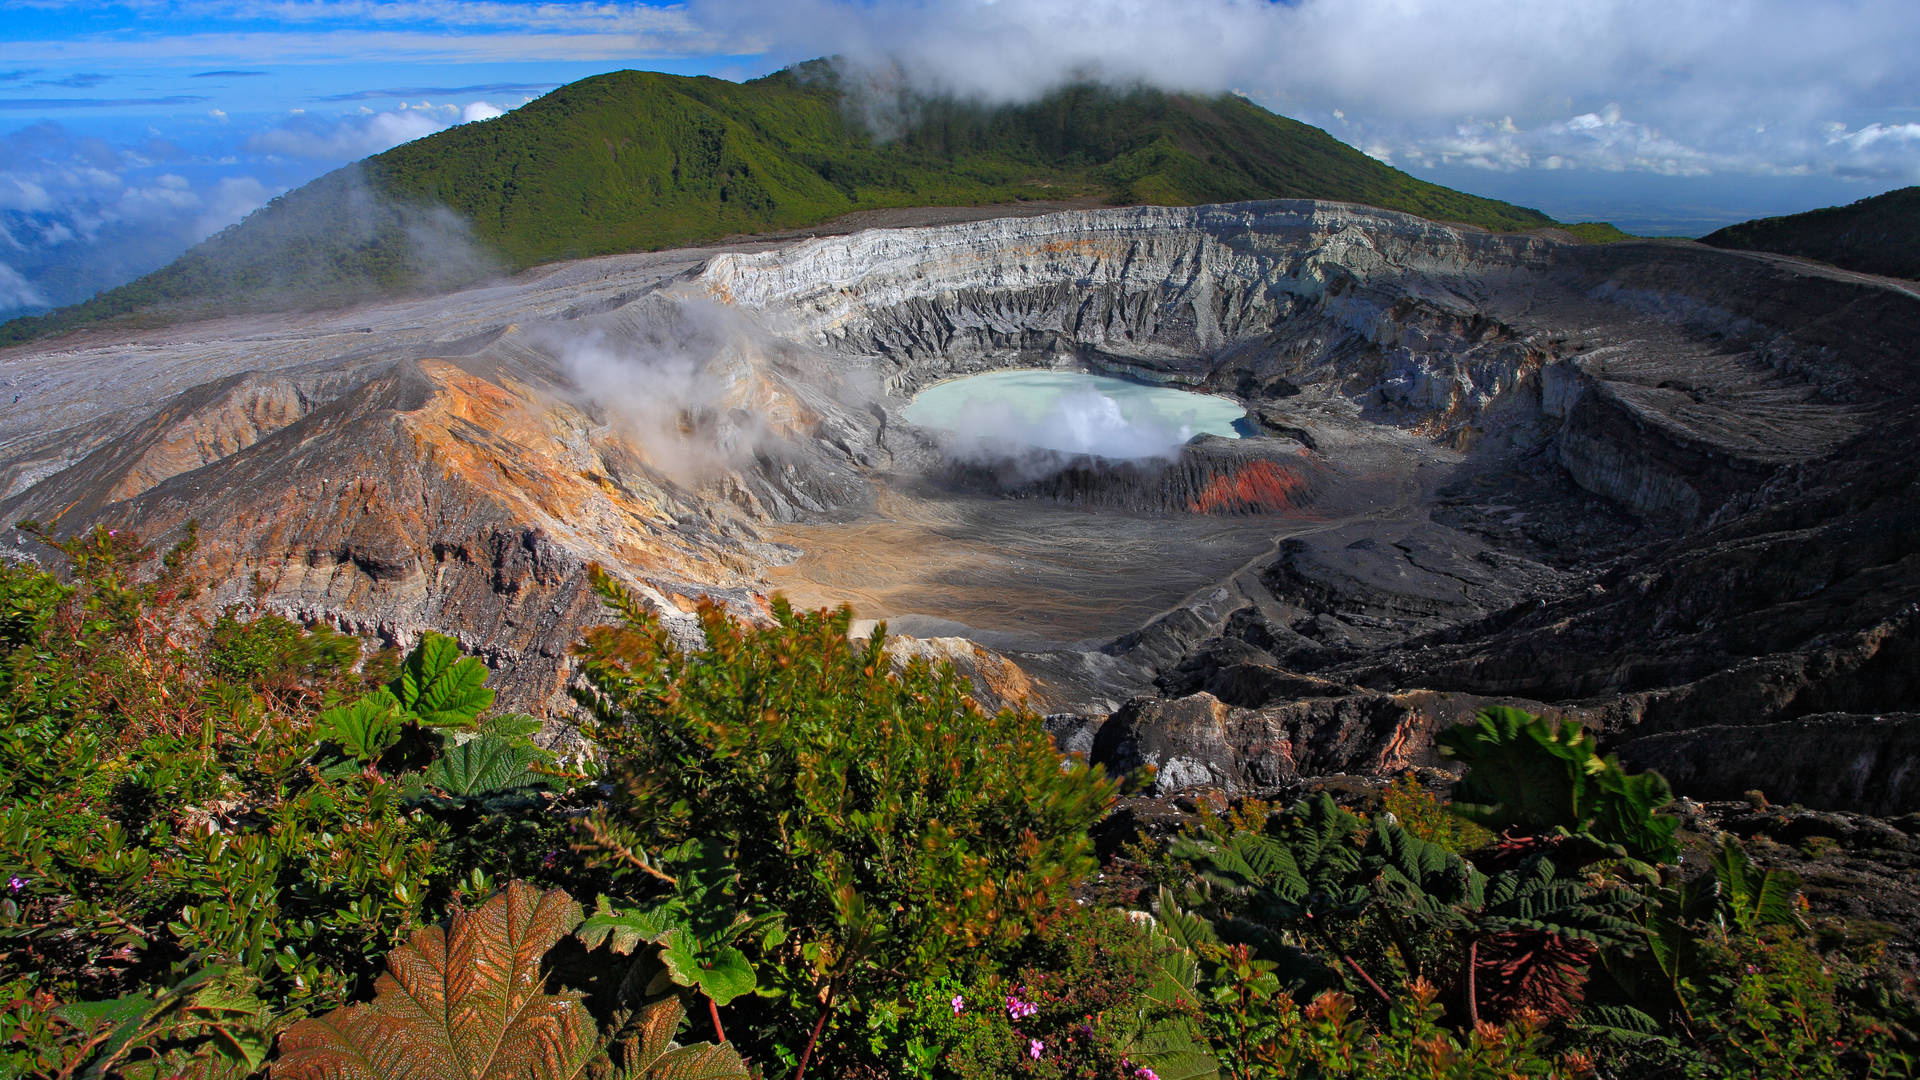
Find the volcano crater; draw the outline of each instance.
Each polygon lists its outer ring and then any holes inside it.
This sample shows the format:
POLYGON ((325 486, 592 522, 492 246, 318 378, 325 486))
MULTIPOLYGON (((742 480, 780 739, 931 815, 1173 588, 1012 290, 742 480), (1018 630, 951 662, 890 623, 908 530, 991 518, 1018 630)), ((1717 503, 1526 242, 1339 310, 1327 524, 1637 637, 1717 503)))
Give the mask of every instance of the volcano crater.
POLYGON ((1431 733, 1494 701, 1577 718, 1646 766, 1677 754, 1703 797, 1767 786, 1759 755, 1714 759, 1664 734, 1709 726, 1782 747, 1910 702, 1920 645, 1920 474, 1911 456, 1919 298, 1909 287, 1796 262, 1666 241, 1584 245, 1552 232, 1499 235, 1351 205, 1274 201, 1213 207, 1096 210, 562 263, 451 296, 290 317, 258 316, 53 342, 0 352, 0 392, 20 395, 0 425, 0 513, 73 531, 103 523, 163 540, 198 519, 211 604, 250 603, 404 645, 427 628, 453 632, 495 667, 505 703, 563 712, 567 644, 602 615, 584 579, 595 561, 624 577, 692 645, 691 604, 703 596, 760 618, 774 589, 806 604, 839 603, 941 646, 990 702, 1022 696, 1059 715, 1063 740, 1117 765, 1180 762, 1165 780, 1269 792, 1325 772, 1382 773, 1432 761, 1431 733), (1109 375, 1227 398, 1243 413, 1245 438, 1198 437, 1159 459, 968 457, 906 416, 914 395, 943 380, 1017 368, 1109 375))

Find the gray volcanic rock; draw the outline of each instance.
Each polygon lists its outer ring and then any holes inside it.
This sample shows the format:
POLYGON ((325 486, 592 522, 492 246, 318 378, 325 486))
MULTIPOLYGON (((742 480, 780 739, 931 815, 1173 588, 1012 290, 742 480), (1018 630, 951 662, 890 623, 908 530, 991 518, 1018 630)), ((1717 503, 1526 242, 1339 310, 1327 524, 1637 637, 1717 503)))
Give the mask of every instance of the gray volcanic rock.
POLYGON ((1087 757, 1113 771, 1127 773, 1151 765, 1155 770, 1151 791, 1164 796, 1196 788, 1218 788, 1230 793, 1294 793, 1306 778, 1345 774, 1390 775, 1431 759, 1435 732, 1470 719, 1484 706, 1508 703, 1479 697, 1418 692, 1397 694, 1361 691, 1335 696, 1319 695, 1259 708, 1237 708, 1203 691, 1176 697, 1141 697, 1130 700, 1092 733, 1087 757))
POLYGON ((1713 765, 1699 783, 1770 789, 1784 780, 1781 755, 1708 753, 1715 742, 1831 727, 1856 764, 1889 730, 1843 718, 1910 709, 1920 662, 1920 408, 1920 294, 1881 280, 1677 241, 1580 246, 1549 235, 1495 235, 1345 204, 1278 202, 1214 207, 1095 210, 563 264, 448 297, 276 320, 257 317, 0 352, 0 392, 20 398, 0 420, 0 513, 73 530, 104 522, 164 539, 198 518, 212 603, 256 602, 404 645, 425 628, 452 630, 499 669, 505 703, 562 710, 568 644, 601 613, 582 583, 590 562, 612 568, 694 644, 689 609, 703 596, 758 617, 776 587, 815 603, 850 599, 931 643, 903 649, 964 660, 985 701, 1027 697, 1084 718, 1063 731, 1114 766, 1159 761, 1165 785, 1205 782, 1258 791, 1321 772, 1378 772, 1431 762, 1431 732, 1496 699, 1582 719, 1624 750, 1713 765), (913 392, 940 379, 1013 366, 1099 372, 1233 397, 1261 439, 1197 441, 1172 463, 1063 462, 1035 472, 958 467, 900 413, 913 392))
POLYGON ((1904 713, 1869 716, 1833 713, 1795 720, 1753 725, 1714 725, 1634 739, 1621 748, 1622 759, 1630 768, 1658 770, 1680 789, 1703 799, 1731 799, 1759 789, 1769 801, 1892 816, 1920 811, 1920 714, 1904 713))

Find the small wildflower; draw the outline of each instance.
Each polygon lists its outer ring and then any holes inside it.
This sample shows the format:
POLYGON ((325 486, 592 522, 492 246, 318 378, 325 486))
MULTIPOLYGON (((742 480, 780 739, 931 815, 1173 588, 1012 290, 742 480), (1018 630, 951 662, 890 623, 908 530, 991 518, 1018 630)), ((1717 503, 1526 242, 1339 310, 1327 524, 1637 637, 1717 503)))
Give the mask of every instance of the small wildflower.
POLYGON ((27 884, 29 880, 17 875, 13 875, 9 877, 7 884, 10 891, 17 893, 23 890, 27 884))
POLYGON ((1023 1000, 1014 995, 1010 995, 1006 998, 1005 1007, 1010 1020, 1019 1020, 1031 1017, 1037 1014, 1037 1005, 1023 1000))
POLYGON ((963 995, 957 994, 952 999, 950 1003, 954 1014, 958 1015, 963 1012, 965 1005, 963 995))
POLYGON ((1029 1044, 1028 1051, 1030 1058, 1037 1060, 1042 1057, 1045 1049, 1044 1043, 1040 1040, 1036 1039, 1030 1039, 1029 1044))
POLYGON ((1157 1074, 1151 1068, 1144 1066, 1140 1066, 1134 1070, 1133 1075, 1140 1080, 1159 1080, 1157 1074))

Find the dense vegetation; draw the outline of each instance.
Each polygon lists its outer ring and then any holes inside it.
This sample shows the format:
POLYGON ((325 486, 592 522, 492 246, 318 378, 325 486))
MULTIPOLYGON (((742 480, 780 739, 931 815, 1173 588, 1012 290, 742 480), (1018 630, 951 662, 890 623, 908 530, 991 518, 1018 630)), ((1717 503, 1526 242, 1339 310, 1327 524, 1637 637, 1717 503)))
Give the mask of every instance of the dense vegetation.
POLYGON ((1839 207, 1831 207, 1793 215, 1753 220, 1724 228, 1702 238, 1702 242, 1717 247, 1763 251, 1805 257, 1860 272, 1920 280, 1920 186, 1902 188, 1839 207))
POLYGON ((1500 709, 1442 739, 1466 773, 1446 805, 1408 779, 1351 806, 1321 794, 1287 807, 1245 799, 1096 864, 1088 834, 1119 793, 1115 781, 1057 756, 1031 712, 982 713, 949 670, 890 666, 881 640, 848 641, 849 614, 776 611, 771 625, 748 626, 703 609, 708 649, 687 654, 611 579, 598 582, 616 621, 579 645, 593 754, 563 761, 534 743, 532 719, 492 712, 484 666, 433 634, 402 657, 261 612, 194 616, 190 541, 154 561, 132 536, 101 530, 60 543, 65 573, 0 564, 0 1075, 119 1077, 853 1077, 1352 1078, 1912 1076, 1915 1016, 1866 946, 1824 944, 1807 930, 1795 882, 1722 837, 1685 870, 1665 782, 1622 770, 1579 729, 1500 709))
POLYGON ((1529 229, 1553 224, 1539 212, 1429 184, 1374 160, 1317 129, 1268 112, 1237 96, 1208 97, 1072 86, 1030 104, 1000 108, 901 96, 886 103, 901 130, 877 140, 826 64, 817 62, 747 83, 629 71, 582 79, 491 122, 462 125, 387 151, 290 193, 161 270, 77 306, 0 326, 0 344, 137 314, 154 319, 266 307, 327 304, 399 289, 454 285, 495 268, 515 269, 556 259, 673 247, 734 235, 808 226, 860 209, 1092 198, 1114 203, 1184 205, 1263 198, 1319 198, 1358 202, 1497 229, 1529 229))

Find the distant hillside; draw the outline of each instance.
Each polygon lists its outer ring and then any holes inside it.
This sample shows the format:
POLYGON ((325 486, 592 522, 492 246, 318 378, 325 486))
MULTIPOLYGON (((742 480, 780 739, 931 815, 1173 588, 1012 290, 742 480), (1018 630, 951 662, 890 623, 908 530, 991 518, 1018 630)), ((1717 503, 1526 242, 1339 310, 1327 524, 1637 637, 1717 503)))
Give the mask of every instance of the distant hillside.
POLYGON ((734 235, 808 226, 860 209, 1095 197, 1114 204, 1187 204, 1294 197, 1353 201, 1502 231, 1553 224, 1536 211, 1443 188, 1388 167, 1312 127, 1268 112, 1237 95, 1212 98, 1087 86, 1066 88, 1030 105, 994 108, 942 100, 906 101, 904 133, 880 142, 849 114, 830 66, 815 62, 747 83, 629 71, 583 79, 491 121, 462 125, 388 151, 289 193, 155 273, 76 306, 0 325, 0 344, 113 319, 151 320, 252 309, 333 304, 381 292, 454 286, 495 269, 516 269, 557 259, 680 246, 734 235))
POLYGON ((1760 219, 1730 226, 1702 238, 1702 242, 1719 247, 1773 252, 1816 259, 1848 270, 1920 280, 1920 187, 1906 187, 1839 207, 1822 209, 1794 215, 1760 219))

